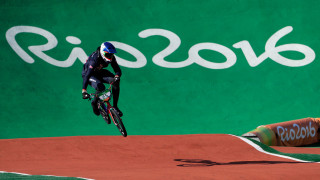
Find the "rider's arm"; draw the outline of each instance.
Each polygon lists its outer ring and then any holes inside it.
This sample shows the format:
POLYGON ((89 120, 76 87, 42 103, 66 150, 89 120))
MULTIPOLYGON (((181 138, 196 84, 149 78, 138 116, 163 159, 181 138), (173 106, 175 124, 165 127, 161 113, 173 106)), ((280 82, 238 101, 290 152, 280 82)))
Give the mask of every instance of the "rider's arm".
POLYGON ((117 62, 115 57, 114 56, 111 62, 111 65, 116 75, 119 75, 117 76, 121 77, 121 73, 122 75, 121 70, 117 62))

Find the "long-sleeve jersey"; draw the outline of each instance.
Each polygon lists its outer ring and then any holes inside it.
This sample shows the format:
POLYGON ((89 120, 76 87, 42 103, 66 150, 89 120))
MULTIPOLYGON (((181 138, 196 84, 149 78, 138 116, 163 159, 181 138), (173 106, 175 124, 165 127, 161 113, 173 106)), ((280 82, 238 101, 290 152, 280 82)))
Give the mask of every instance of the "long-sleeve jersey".
POLYGON ((116 75, 121 76, 121 70, 114 55, 111 61, 112 62, 105 62, 101 56, 100 53, 100 47, 98 47, 98 49, 89 56, 86 62, 83 67, 82 73, 83 81, 83 89, 87 89, 90 77, 102 69, 107 67, 110 63, 116 75))

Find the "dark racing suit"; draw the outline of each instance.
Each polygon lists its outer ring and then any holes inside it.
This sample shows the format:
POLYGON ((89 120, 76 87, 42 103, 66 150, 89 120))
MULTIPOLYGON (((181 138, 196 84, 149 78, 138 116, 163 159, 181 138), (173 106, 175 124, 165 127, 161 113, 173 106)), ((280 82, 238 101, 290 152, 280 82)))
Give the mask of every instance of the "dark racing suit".
MULTIPOLYGON (((86 62, 83 67, 82 73, 83 83, 83 88, 81 89, 87 89, 88 84, 92 86, 96 91, 96 95, 97 94, 104 91, 105 87, 103 83, 107 83, 110 84, 115 76, 116 75, 121 76, 121 70, 116 60, 115 56, 114 55, 111 61, 112 62, 105 62, 100 53, 100 47, 98 47, 98 49, 89 56, 86 62), (106 68, 110 63, 115 73, 115 75, 109 71, 102 68, 106 68)), ((117 107, 118 100, 120 91, 120 80, 119 80, 114 83, 112 87, 113 99, 113 107, 117 107)), ((97 97, 93 101, 97 101, 97 97)))

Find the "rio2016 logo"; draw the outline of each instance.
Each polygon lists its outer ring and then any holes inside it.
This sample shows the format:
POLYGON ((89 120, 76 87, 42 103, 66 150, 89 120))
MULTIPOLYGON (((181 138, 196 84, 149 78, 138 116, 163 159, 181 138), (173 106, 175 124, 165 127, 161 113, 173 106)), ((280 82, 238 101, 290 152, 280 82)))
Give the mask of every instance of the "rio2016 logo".
MULTIPOLYGON (((181 43, 179 36, 170 31, 162 29, 147 29, 142 31, 138 35, 142 38, 146 38, 152 36, 162 36, 169 39, 170 43, 165 49, 153 56, 152 61, 157 65, 166 68, 180 68, 188 66, 195 63, 206 68, 213 69, 224 69, 232 67, 236 63, 237 57, 235 53, 228 47, 218 44, 209 42, 196 44, 191 47, 188 52, 188 58, 179 62, 169 62, 164 59, 177 50, 181 43), (198 53, 202 50, 211 50, 222 54, 226 58, 225 62, 217 63, 208 61, 202 58, 198 53)), ((293 30, 292 26, 287 26, 277 31, 266 41, 265 48, 265 52, 258 56, 255 53, 249 42, 245 40, 232 45, 235 48, 241 49, 248 62, 251 67, 256 67, 268 58, 282 65, 292 67, 298 67, 307 65, 314 61, 315 57, 315 52, 308 46, 301 44, 287 44, 276 46, 277 42, 293 30), (295 51, 304 54, 304 58, 299 60, 288 59, 278 53, 285 51, 295 51)), ((27 63, 34 63, 35 60, 24 50, 20 47, 15 38, 16 35, 20 33, 32 33, 40 35, 46 38, 49 42, 43 45, 31 46, 27 47, 32 53, 41 59, 55 66, 62 67, 70 67, 78 58, 83 64, 87 60, 87 55, 82 48, 78 47, 73 48, 69 56, 66 60, 57 60, 43 53, 56 47, 58 43, 57 39, 53 34, 46 30, 37 27, 29 26, 14 26, 6 31, 6 38, 9 44, 16 53, 27 63)), ((114 44, 116 48, 123 50, 134 56, 137 61, 130 61, 117 56, 117 60, 119 65, 130 68, 142 68, 147 64, 147 60, 143 53, 137 49, 125 43, 114 41, 108 41, 114 44)), ((71 44, 78 45, 82 44, 79 38, 72 36, 68 36, 65 40, 71 44)))
POLYGON ((309 122, 308 126, 302 127, 301 127, 297 124, 293 124, 293 127, 288 129, 281 126, 277 126, 277 132, 283 142, 291 140, 291 141, 296 140, 303 139, 311 137, 315 137, 317 133, 316 134, 316 130, 314 126, 313 127, 311 122, 309 122), (297 128, 297 131, 294 129, 297 128))

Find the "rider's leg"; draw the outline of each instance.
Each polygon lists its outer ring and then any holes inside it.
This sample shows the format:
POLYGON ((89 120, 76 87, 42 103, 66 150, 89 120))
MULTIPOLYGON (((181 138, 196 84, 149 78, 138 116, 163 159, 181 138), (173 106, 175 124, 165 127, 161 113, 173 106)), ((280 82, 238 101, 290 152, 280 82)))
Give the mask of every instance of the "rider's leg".
POLYGON ((118 111, 119 116, 121 117, 123 114, 118 107, 118 102, 120 91, 120 81, 121 80, 117 81, 113 84, 112 88, 113 96, 113 104, 114 108, 118 111))
POLYGON ((121 80, 117 81, 113 84, 112 88, 113 96, 113 105, 114 107, 118 107, 118 101, 120 93, 120 81, 121 80))
POLYGON ((96 90, 94 99, 93 100, 91 104, 93 109, 94 114, 99 115, 100 115, 100 114, 97 103, 99 98, 99 93, 103 92, 105 90, 105 86, 103 84, 98 78, 94 77, 90 77, 89 82, 90 82, 89 84, 96 90))
MULTIPOLYGON (((124 114, 119 110, 118 106, 118 102, 120 93, 120 80, 115 82, 114 83, 112 87, 113 99, 113 106, 118 112, 121 117, 124 114)), ((115 75, 109 71, 105 69, 104 69, 100 71, 100 75, 102 76, 103 81, 109 84, 111 83, 115 75)))

